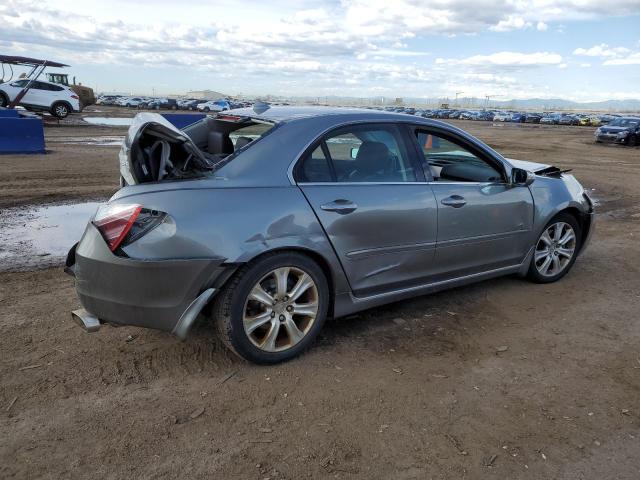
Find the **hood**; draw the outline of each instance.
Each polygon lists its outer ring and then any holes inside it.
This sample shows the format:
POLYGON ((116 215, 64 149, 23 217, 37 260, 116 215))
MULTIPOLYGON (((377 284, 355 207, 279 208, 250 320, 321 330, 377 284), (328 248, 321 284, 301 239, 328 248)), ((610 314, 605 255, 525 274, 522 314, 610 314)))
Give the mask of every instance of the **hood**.
POLYGON ((629 131, 633 128, 631 127, 615 126, 603 126, 599 128, 602 133, 617 133, 625 131, 629 131))
POLYGON ((571 170, 561 170, 560 168, 550 165, 527 161, 512 159, 508 158, 506 159, 513 167, 526 170, 542 176, 558 176, 563 173, 570 171, 571 170))
POLYGON ((552 167, 549 165, 534 162, 519 160, 508 158, 507 157, 507 161, 514 167, 526 170, 535 173, 552 167))

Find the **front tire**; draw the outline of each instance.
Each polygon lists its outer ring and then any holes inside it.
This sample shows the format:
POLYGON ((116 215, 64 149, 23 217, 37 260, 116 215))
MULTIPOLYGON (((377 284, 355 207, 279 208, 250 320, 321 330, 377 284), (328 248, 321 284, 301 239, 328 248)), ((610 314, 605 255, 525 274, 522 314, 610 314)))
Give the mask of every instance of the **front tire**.
POLYGON ((317 263, 303 254, 291 252, 267 255, 242 267, 217 296, 212 313, 222 340, 233 352, 250 361, 260 364, 273 364, 288 360, 298 355, 310 346, 320 330, 326 318, 329 302, 329 291, 326 277, 317 263))
POLYGON ((545 227, 542 233, 537 240, 528 273, 529 279, 537 283, 549 283, 557 281, 567 274, 574 264, 580 248, 581 231, 580 226, 574 216, 567 213, 559 213, 545 227))
POLYGON ((70 111, 69 105, 63 102, 57 102, 52 105, 50 112, 51 114, 59 119, 64 119, 69 115, 70 111))

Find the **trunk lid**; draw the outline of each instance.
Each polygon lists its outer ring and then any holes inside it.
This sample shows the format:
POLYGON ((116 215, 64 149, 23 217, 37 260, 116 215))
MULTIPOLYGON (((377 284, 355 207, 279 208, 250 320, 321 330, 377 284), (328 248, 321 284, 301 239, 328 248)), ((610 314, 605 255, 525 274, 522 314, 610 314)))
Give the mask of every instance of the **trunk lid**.
POLYGON ((213 170, 216 162, 215 157, 202 151, 186 133, 176 127, 161 115, 153 113, 139 113, 134 119, 123 142, 119 155, 120 173, 125 184, 130 185, 174 179, 196 178, 213 170))

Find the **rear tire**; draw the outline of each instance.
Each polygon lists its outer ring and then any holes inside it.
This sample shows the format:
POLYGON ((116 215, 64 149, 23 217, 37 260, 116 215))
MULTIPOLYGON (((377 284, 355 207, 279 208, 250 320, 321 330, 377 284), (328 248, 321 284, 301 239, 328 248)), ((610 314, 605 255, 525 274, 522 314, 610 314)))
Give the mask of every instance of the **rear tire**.
POLYGON ((580 249, 581 229, 579 224, 575 217, 569 213, 561 212, 550 220, 536 241, 527 277, 535 283, 551 283, 560 279, 568 273, 574 264, 580 249))
POLYGON ((50 112, 51 114, 59 119, 64 119, 69 115, 71 108, 67 103, 63 102, 57 102, 52 105, 50 112))
POLYGON ((326 318, 329 302, 329 290, 326 278, 321 268, 310 258, 300 253, 288 252, 267 255, 242 267, 217 296, 212 309, 212 315, 222 340, 233 352, 247 360, 260 364, 273 364, 288 360, 300 354, 309 347, 322 327, 326 318))

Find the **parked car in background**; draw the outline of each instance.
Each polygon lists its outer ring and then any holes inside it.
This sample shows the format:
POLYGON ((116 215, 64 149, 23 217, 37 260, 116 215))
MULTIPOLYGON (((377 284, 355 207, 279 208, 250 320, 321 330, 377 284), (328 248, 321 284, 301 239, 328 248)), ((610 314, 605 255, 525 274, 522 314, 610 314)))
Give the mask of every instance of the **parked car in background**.
POLYGON ((599 126, 603 123, 598 115, 589 115, 589 124, 592 126, 599 126))
POLYGON ((117 95, 101 95, 97 98, 96 103, 98 105, 112 105, 116 103, 116 101, 121 97, 117 95))
POLYGON ((189 99, 179 102, 179 106, 181 109, 188 110, 196 110, 198 105, 207 102, 207 100, 203 99, 189 99))
POLYGON ((494 112, 485 110, 479 112, 478 111, 474 117, 474 120, 487 121, 492 121, 494 116, 494 112))
POLYGON ((27 79, 20 79, 14 81, 0 84, 0 107, 5 107, 11 103, 28 84, 30 87, 26 94, 19 103, 19 105, 30 111, 45 111, 60 119, 66 118, 71 112, 81 112, 80 98, 70 87, 50 82, 42 81, 31 81, 27 79))
POLYGON ((147 109, 151 108, 149 106, 152 102, 156 100, 155 98, 143 97, 142 100, 135 105, 135 109, 136 108, 140 110, 147 109))
POLYGON ((576 117, 578 121, 578 125, 583 126, 588 126, 591 124, 590 117, 586 115, 582 114, 577 114, 576 117))
POLYGON ((493 119, 494 122, 510 122, 511 120, 511 114, 510 114, 506 112, 498 112, 494 114, 493 119))
POLYGON ((119 101, 119 105, 122 106, 129 108, 137 108, 139 104, 145 102, 145 98, 143 97, 124 97, 119 101))
POLYGON ((553 125, 557 125, 561 116, 560 114, 556 114, 552 113, 553 114, 548 114, 543 116, 540 120, 539 122, 540 124, 553 125))
POLYGON ((601 126, 597 128, 594 135, 596 143, 614 143, 631 146, 636 146, 640 145, 640 117, 621 117, 613 120, 606 125, 601 126))
POLYGON ((559 125, 579 125, 579 120, 574 115, 564 114, 560 117, 560 118, 558 122, 559 125))
POLYGON ((231 107, 229 102, 225 100, 212 100, 197 105, 197 110, 205 112, 218 112, 228 110, 230 110, 231 107))
POLYGON ((620 115, 612 114, 603 114, 605 115, 601 115, 600 118, 601 124, 607 124, 612 121, 618 118, 620 118, 620 115))
POLYGON ((525 116, 525 123, 532 123, 536 124, 540 123, 541 117, 542 119, 542 114, 538 113, 526 113, 525 116))
POLYGON ((177 101, 174 99, 163 98, 159 98, 150 101, 147 105, 149 109, 153 109, 157 110, 162 109, 171 110, 175 110, 178 108, 177 101))
POLYGON ((526 114, 525 114, 521 112, 515 112, 511 114, 511 122, 518 123, 524 123, 526 119, 526 114))
POLYGON ((328 317, 337 318, 406 298, 503 275, 519 274, 539 283, 555 282, 568 273, 590 238, 594 216, 593 203, 577 179, 553 166, 507 159, 466 132, 447 123, 411 116, 360 109, 303 107, 271 107, 259 114, 249 108, 209 116, 180 131, 156 113, 139 114, 130 128, 120 153, 121 173, 125 186, 95 212, 80 240, 67 255, 66 272, 75 276, 77 293, 83 308, 74 312, 74 318, 87 329, 98 330, 101 322, 161 329, 185 337, 197 316, 204 311, 216 325, 225 345, 240 356, 257 363, 271 364, 293 358, 310 346, 328 317), (244 135, 247 130, 260 135, 255 140, 244 135))

